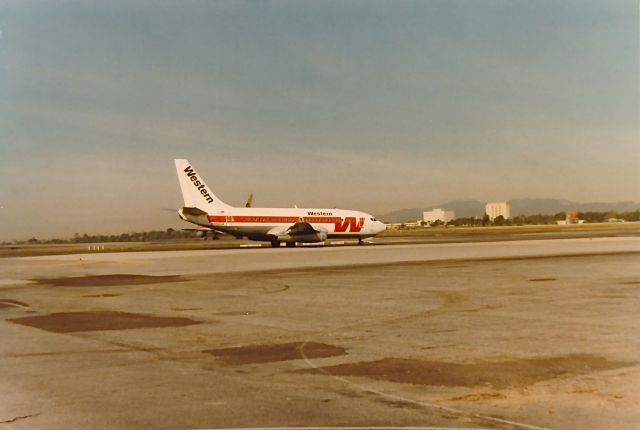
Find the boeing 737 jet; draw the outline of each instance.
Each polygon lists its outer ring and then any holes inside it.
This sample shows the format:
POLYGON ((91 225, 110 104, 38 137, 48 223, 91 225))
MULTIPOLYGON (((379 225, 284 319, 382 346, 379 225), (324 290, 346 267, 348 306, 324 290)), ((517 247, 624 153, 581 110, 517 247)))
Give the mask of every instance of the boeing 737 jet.
POLYGON ((188 161, 184 159, 176 159, 175 164, 184 201, 184 207, 178 211, 180 218, 204 228, 232 235, 238 238, 246 237, 251 240, 270 242, 273 247, 278 247, 284 242, 289 247, 294 247, 298 243, 308 243, 323 242, 328 239, 357 239, 360 245, 363 239, 373 237, 386 229, 385 224, 377 220, 370 214, 351 210, 335 209, 273 208, 231 207, 216 197, 188 161))

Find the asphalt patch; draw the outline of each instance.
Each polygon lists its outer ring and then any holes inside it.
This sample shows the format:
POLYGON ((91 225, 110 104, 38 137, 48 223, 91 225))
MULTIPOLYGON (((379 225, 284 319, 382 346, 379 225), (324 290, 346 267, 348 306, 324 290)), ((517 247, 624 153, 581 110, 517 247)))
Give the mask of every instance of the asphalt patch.
POLYGON ((396 358, 387 358, 375 361, 350 363, 313 369, 298 370, 297 373, 326 373, 338 376, 361 376, 379 380, 432 386, 467 387, 488 386, 498 389, 527 386, 545 380, 579 374, 588 374, 598 371, 614 369, 630 365, 633 363, 613 362, 603 357, 586 354, 575 354, 566 356, 524 359, 498 362, 482 362, 465 364, 396 358))
POLYGON ((64 287, 84 287, 107 286, 134 285, 155 284, 173 282, 180 282, 185 280, 179 275, 158 276, 146 275, 120 274, 110 274, 108 275, 101 275, 70 277, 46 278, 36 278, 31 280, 39 284, 64 287))
POLYGON ((187 318, 173 317, 158 317, 149 315, 110 311, 97 311, 93 312, 67 312, 11 319, 7 321, 56 333, 65 333, 87 331, 116 330, 147 328, 176 327, 199 324, 199 322, 187 318))
POLYGON ((12 308, 16 307, 21 308, 27 308, 30 306, 27 304, 16 300, 8 299, 0 299, 0 308, 12 308))
POLYGON ((227 364, 234 364, 267 363, 299 359, 303 359, 302 348, 304 344, 304 355, 309 358, 321 358, 346 355, 346 349, 337 346, 313 342, 306 343, 300 342, 292 342, 291 343, 260 345, 253 345, 220 349, 214 349, 204 350, 203 352, 214 356, 227 364))

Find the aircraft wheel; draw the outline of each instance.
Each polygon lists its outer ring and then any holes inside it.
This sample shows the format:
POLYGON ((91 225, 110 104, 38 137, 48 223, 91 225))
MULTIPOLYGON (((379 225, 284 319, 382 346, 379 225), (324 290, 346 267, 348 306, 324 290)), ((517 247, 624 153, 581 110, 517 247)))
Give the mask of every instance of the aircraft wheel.
POLYGON ((271 241, 271 246, 275 248, 280 247, 280 242, 276 240, 272 240, 274 241, 271 241))
POLYGON ((296 245, 296 243, 294 242, 286 242, 286 247, 295 247, 296 245))

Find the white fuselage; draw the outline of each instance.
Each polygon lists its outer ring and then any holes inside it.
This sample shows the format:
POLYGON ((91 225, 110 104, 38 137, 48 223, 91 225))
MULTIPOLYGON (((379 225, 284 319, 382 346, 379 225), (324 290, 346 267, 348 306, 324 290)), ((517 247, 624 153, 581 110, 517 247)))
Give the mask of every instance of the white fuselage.
MULTIPOLYGON (((386 226, 369 214, 357 211, 340 209, 288 208, 231 208, 213 213, 208 213, 206 219, 201 218, 194 223, 239 237, 246 237, 256 240, 266 240, 269 232, 284 230, 294 224, 301 222, 310 224, 316 230, 326 232, 327 238, 331 239, 344 238, 364 238, 371 237, 385 230, 386 226)), ((182 219, 192 222, 196 221, 185 217, 181 214, 182 219)))

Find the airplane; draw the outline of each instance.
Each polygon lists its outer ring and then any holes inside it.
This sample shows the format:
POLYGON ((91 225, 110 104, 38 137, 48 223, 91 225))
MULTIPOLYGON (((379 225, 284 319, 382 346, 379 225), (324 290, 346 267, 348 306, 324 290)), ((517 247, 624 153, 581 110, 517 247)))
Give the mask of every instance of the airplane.
POLYGON ((214 231, 231 235, 237 238, 247 238, 251 240, 270 242, 271 246, 278 247, 283 243, 288 247, 295 247, 297 243, 318 243, 330 239, 358 239, 358 244, 363 245, 363 239, 373 237, 385 230, 387 226, 368 213, 350 210, 311 208, 275 208, 233 207, 220 200, 205 183, 203 179, 186 159, 174 159, 185 207, 177 211, 179 216, 183 220, 214 231))

